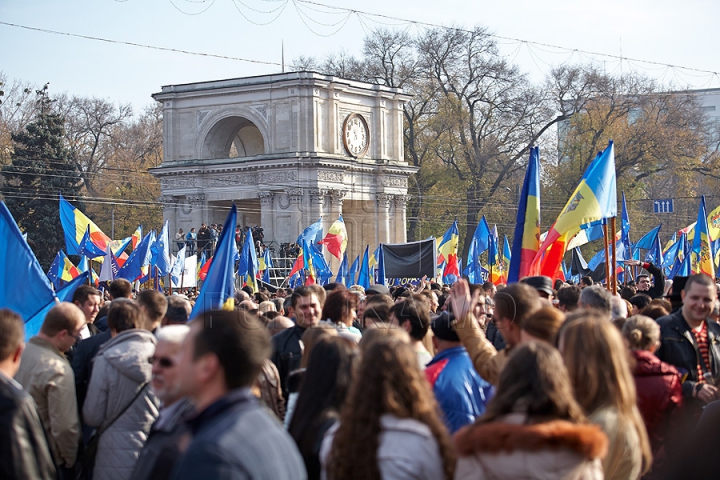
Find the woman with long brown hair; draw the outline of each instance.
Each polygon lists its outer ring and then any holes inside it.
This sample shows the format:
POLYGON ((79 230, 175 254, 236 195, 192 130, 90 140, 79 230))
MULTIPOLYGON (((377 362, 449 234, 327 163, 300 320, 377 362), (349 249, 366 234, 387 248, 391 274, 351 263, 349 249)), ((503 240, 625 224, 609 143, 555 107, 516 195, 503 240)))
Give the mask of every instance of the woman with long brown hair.
POLYGON ((618 329, 602 315, 589 310, 585 310, 569 315, 559 334, 559 347, 572 382, 576 398, 591 422, 600 426, 609 438, 608 456, 602 461, 606 479, 634 479, 648 471, 652 463, 652 453, 645 426, 636 404, 636 387, 628 362, 629 355, 618 329))
POLYGON ((418 364, 416 355, 411 346, 396 337, 377 338, 364 354, 357 374, 341 412, 339 423, 328 432, 321 449, 321 459, 326 477, 331 480, 366 480, 398 478, 452 479, 454 473, 455 459, 449 435, 440 417, 439 408, 418 364))
POLYGON ((594 480, 603 478, 601 459, 607 452, 607 438, 598 426, 589 424, 581 408, 573 396, 571 385, 560 354, 549 343, 532 341, 518 346, 501 373, 495 395, 488 405, 486 412, 476 423, 463 428, 455 436, 455 443, 459 456, 455 478, 470 479, 487 479, 545 478, 594 480))

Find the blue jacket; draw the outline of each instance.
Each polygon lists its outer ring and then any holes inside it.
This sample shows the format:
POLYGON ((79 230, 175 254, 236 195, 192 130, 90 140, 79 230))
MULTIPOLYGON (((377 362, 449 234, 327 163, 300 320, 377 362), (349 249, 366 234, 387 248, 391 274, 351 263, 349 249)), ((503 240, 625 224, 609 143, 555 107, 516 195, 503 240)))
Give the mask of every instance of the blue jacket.
POLYGON ((486 404, 494 394, 494 387, 477 373, 467 352, 463 346, 458 346, 446 350, 435 356, 425 369, 426 376, 433 388, 434 393, 445 416, 445 422, 452 434, 463 426, 472 423, 478 417, 484 413, 486 404))

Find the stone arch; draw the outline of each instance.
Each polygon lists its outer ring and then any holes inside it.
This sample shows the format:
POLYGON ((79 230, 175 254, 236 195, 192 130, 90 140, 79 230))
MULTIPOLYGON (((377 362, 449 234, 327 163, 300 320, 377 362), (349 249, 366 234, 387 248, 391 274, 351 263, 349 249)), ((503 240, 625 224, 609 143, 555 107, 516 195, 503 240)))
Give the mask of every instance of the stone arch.
POLYGON ((267 124, 264 118, 252 109, 237 107, 213 112, 206 117, 200 126, 196 144, 196 158, 203 159, 246 157, 268 153, 269 138, 267 124))

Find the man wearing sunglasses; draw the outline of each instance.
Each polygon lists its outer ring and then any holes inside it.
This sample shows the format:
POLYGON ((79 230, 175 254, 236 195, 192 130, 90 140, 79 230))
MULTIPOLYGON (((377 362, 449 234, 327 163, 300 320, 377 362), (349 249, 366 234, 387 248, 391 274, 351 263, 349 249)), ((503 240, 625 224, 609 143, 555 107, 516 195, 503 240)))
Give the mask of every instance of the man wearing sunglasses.
POLYGON ((155 354, 149 360, 152 365, 152 389, 161 402, 159 417, 153 425, 130 478, 137 480, 153 479, 162 480, 169 478, 175 463, 180 454, 179 442, 181 437, 187 430, 184 419, 194 408, 190 400, 179 395, 177 382, 178 372, 176 357, 183 341, 190 330, 187 325, 170 325, 158 330, 155 354))

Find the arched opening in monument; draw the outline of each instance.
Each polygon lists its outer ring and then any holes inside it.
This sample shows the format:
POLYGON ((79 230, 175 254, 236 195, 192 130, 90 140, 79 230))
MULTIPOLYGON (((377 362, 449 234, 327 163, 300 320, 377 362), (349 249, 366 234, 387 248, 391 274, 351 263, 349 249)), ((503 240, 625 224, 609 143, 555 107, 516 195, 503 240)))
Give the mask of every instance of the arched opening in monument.
POLYGON ((265 143, 262 134, 256 125, 246 118, 236 116, 222 119, 212 127, 205 139, 203 152, 205 159, 250 157, 265 154, 265 143))

